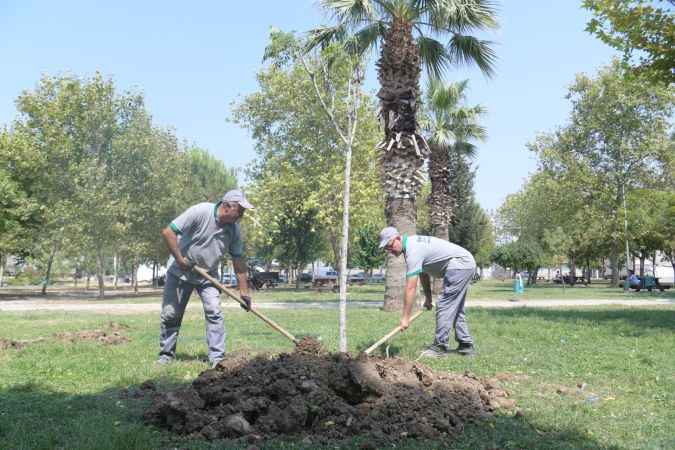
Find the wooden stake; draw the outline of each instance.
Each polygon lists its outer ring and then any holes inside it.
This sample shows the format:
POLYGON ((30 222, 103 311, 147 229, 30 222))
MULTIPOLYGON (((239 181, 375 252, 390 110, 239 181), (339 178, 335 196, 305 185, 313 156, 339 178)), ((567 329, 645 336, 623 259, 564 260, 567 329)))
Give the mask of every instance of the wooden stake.
MULTIPOLYGON (((246 303, 237 296, 234 292, 227 288, 215 279, 204 269, 195 265, 192 269, 210 282, 222 292, 236 301, 242 306, 246 306, 246 303)), ((250 312, 262 320, 274 329, 283 335, 296 345, 298 344, 298 340, 294 336, 270 319, 251 307, 250 312)))
MULTIPOLYGON (((367 355, 370 355, 373 351, 386 342, 398 333, 402 331, 401 326, 399 325, 378 341, 370 347, 363 352, 367 355)), ((421 309, 415 313, 410 319, 410 324, 421 315, 424 311, 424 309, 421 309)))

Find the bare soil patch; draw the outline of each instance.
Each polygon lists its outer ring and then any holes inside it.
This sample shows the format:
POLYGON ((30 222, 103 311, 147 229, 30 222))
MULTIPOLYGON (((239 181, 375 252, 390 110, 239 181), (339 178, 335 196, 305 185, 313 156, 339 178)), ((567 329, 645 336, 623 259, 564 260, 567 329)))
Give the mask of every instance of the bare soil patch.
POLYGON ((448 439, 460 433, 466 423, 487 418, 497 407, 511 408, 515 406, 507 391, 500 388, 496 378, 487 383, 471 375, 435 372, 422 364, 397 358, 387 359, 326 353, 315 343, 303 340, 292 354, 250 356, 245 353, 236 353, 229 356, 214 369, 204 371, 189 386, 157 394, 144 416, 147 423, 168 429, 178 434, 211 439, 238 439, 252 444, 265 439, 280 436, 294 436, 302 439, 304 443, 336 443, 357 436, 363 436, 377 445, 409 439, 448 439))
POLYGON ((124 335, 124 330, 128 329, 127 325, 114 322, 110 322, 105 329, 86 330, 75 332, 63 332, 55 333, 54 336, 58 339, 67 342, 72 343, 80 341, 96 341, 105 345, 117 345, 129 342, 130 338, 124 335))
MULTIPOLYGON (((53 334, 53 337, 63 342, 72 343, 80 341, 95 341, 107 345, 116 345, 126 343, 130 341, 129 337, 125 336, 124 331, 129 328, 127 325, 114 322, 109 322, 104 329, 85 330, 76 332, 60 332, 53 334)), ((15 350, 21 350, 27 346, 37 342, 45 341, 48 338, 42 337, 26 340, 13 340, 0 338, 0 350, 14 349, 15 350)))

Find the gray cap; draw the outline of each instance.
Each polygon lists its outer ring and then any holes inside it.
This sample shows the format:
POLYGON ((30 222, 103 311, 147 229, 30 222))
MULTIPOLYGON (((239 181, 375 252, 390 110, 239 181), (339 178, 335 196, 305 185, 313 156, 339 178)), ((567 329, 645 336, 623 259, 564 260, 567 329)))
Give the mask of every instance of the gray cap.
POLYGON ((389 242, 391 240, 399 235, 398 231, 395 227, 386 227, 381 231, 379 236, 380 240, 379 248, 385 247, 389 242))
POLYGON ((229 191, 225 193, 222 199, 223 202, 236 202, 241 206, 246 209, 254 209, 253 205, 247 201, 244 193, 241 190, 235 189, 229 191))

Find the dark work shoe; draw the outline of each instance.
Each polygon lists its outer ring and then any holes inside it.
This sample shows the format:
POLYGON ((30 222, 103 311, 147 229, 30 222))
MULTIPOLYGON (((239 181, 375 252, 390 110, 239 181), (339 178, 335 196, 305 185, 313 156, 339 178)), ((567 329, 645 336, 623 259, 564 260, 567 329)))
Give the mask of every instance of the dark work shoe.
POLYGON ((459 343, 458 348, 457 346, 456 352, 462 355, 467 356, 472 356, 476 354, 477 352, 473 344, 471 343, 459 343))
POLYGON ((431 344, 428 348, 421 352, 420 357, 433 358, 442 358, 448 356, 448 352, 446 348, 442 346, 435 344, 431 344))

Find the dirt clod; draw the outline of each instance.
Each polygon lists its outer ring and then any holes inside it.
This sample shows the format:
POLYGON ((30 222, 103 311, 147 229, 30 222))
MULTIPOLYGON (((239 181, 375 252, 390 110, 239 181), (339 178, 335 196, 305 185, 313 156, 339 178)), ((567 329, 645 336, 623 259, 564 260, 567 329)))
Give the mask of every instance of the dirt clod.
POLYGON ((23 349, 27 344, 26 342, 6 339, 0 339, 0 350, 12 349, 19 350, 23 349))
POLYGON ((321 342, 311 337, 304 337, 299 340, 296 346, 295 352, 298 353, 308 355, 317 355, 315 356, 323 355, 327 353, 327 351, 321 342))
POLYGON ((251 444, 259 440, 284 435, 291 435, 304 442, 320 443, 337 442, 355 436, 363 436, 376 445, 413 438, 446 439, 460 432, 467 422, 486 418, 498 407, 511 407, 512 400, 505 398, 505 391, 493 387, 494 393, 475 377, 448 373, 436 373, 424 365, 399 359, 357 358, 342 354, 329 354, 322 348, 304 339, 293 354, 263 355, 251 358, 241 353, 228 356, 214 369, 206 370, 197 377, 190 386, 158 394, 144 416, 147 422, 179 433, 215 439, 243 439, 251 444))

